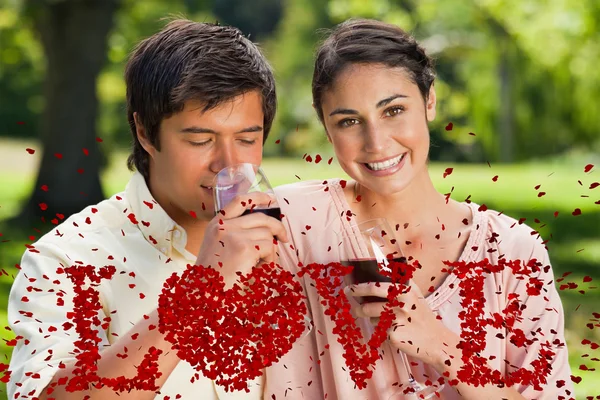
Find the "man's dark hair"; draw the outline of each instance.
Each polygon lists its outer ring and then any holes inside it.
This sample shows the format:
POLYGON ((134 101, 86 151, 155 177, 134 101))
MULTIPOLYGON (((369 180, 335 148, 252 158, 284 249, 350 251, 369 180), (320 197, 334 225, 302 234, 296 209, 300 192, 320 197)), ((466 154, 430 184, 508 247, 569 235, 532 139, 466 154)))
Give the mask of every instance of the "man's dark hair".
POLYGON ((148 181, 149 177, 149 156, 137 138, 133 113, 138 113, 138 120, 143 126, 150 141, 156 149, 160 151, 159 131, 162 120, 183 110, 185 101, 197 100, 204 104, 203 112, 211 109, 246 92, 257 90, 262 94, 264 142, 267 138, 276 112, 276 92, 272 69, 258 47, 248 39, 235 27, 178 19, 169 23, 159 32, 139 43, 129 58, 125 71, 125 78, 127 89, 127 115, 133 138, 133 148, 127 162, 130 171, 135 167, 148 181))
POLYGON ((416 83, 424 99, 427 100, 430 88, 435 78, 435 71, 433 61, 412 36, 397 26, 379 21, 366 19, 350 19, 336 26, 322 44, 317 51, 312 84, 313 103, 319 118, 323 123, 322 97, 325 90, 329 89, 337 77, 348 65, 377 63, 392 67, 401 67, 405 69, 414 83, 416 83))

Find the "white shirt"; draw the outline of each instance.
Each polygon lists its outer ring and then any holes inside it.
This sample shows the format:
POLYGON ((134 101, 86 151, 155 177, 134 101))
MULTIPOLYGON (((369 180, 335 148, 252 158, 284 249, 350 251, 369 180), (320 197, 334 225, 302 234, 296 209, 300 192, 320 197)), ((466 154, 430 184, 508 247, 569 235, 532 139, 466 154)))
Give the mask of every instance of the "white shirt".
MULTIPOLYGON (((56 373, 60 362, 67 362, 73 359, 74 341, 79 338, 73 327, 65 332, 62 325, 68 321, 66 313, 72 309, 74 292, 72 282, 63 274, 57 274, 57 268, 70 266, 79 261, 99 268, 108 265, 114 265, 117 271, 111 280, 105 280, 96 288, 99 292, 103 311, 98 316, 101 321, 109 314, 111 319, 107 332, 100 329, 100 350, 125 335, 144 315, 148 315, 156 308, 163 283, 173 272, 181 273, 187 265, 195 263, 196 257, 185 249, 187 238, 185 230, 171 219, 152 197, 142 175, 135 172, 124 191, 69 218, 35 243, 23 256, 20 271, 11 289, 8 308, 9 323, 14 333, 30 341, 19 340, 13 352, 10 364, 12 375, 7 387, 9 399, 30 399, 39 395, 56 373), (64 306, 57 306, 58 291, 63 292, 64 306)), ((250 394, 243 391, 225 392, 224 388, 205 378, 185 361, 180 361, 154 399, 175 398, 178 393, 185 399, 262 399, 260 379, 248 382, 250 394), (196 373, 200 378, 190 382, 196 373)))

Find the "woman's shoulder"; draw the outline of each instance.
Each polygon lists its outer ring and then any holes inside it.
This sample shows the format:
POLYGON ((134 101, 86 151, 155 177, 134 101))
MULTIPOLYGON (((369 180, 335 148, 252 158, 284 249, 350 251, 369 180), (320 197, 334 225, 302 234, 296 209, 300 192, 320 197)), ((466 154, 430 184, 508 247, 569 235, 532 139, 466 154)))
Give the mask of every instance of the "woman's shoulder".
POLYGON ((333 184, 339 184, 341 178, 327 178, 329 179, 321 180, 315 179, 296 182, 280 185, 274 188, 275 192, 280 193, 294 193, 299 192, 303 193, 311 191, 321 191, 326 192, 324 189, 333 184))
POLYGON ((546 251, 545 242, 540 233, 527 224, 527 219, 522 217, 509 215, 492 209, 487 209, 486 205, 479 205, 472 202, 470 205, 475 216, 474 222, 482 223, 485 233, 481 239, 485 241, 485 247, 497 248, 499 252, 509 258, 518 257, 531 257, 532 254, 546 251), (477 219, 477 213, 482 213, 481 218, 477 219))
POLYGON ((340 190, 340 179, 338 178, 323 180, 315 180, 305 181, 279 186, 274 189, 281 211, 287 218, 292 230, 303 232, 313 226, 322 228, 335 224, 343 207, 342 201, 339 196, 340 190))
MULTIPOLYGON (((281 185, 273 189, 280 202, 282 199, 286 204, 290 204, 294 201, 306 206, 310 205, 315 206, 317 205, 308 203, 314 203, 331 202, 332 191, 330 189, 332 185, 339 185, 340 178, 331 178, 333 179, 319 180, 310 180, 304 181, 281 185)), ((301 204, 296 204, 297 206, 301 204)))

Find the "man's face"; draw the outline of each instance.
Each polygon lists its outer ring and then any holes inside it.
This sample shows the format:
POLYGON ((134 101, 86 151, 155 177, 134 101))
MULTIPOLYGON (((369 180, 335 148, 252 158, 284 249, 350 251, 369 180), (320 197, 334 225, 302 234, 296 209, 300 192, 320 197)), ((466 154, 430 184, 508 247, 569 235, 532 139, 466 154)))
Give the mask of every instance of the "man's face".
POLYGON ((203 113, 203 104, 197 101, 186 102, 183 110, 162 121, 159 134, 160 152, 152 146, 143 145, 150 155, 150 190, 156 200, 177 223, 184 226, 191 222, 190 211, 194 211, 200 220, 210 220, 214 215, 214 205, 212 185, 215 175, 222 169, 233 164, 246 162, 260 165, 262 160, 263 140, 263 123, 262 96, 258 90, 248 92, 203 113))

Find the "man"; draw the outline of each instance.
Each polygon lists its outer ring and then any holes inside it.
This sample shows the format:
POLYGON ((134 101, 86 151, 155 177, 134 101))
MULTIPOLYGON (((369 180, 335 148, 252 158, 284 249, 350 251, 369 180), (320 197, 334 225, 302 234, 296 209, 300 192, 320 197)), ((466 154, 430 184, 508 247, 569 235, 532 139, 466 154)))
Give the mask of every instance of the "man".
MULTIPOLYGON (((214 217, 212 182, 217 172, 228 165, 243 162, 261 164, 263 144, 270 130, 276 107, 274 79, 270 67, 258 48, 233 27, 178 20, 170 23, 160 32, 141 42, 131 56, 126 67, 127 111, 133 137, 133 150, 127 164, 137 169, 124 192, 74 215, 38 241, 25 253, 9 299, 9 320, 14 333, 22 337, 14 350, 10 367, 12 378, 8 386, 9 398, 35 398, 80 399, 87 395, 94 399, 202 398, 207 399, 262 398, 261 382, 250 382, 250 393, 240 392, 227 393, 220 387, 196 372, 188 363, 179 359, 158 330, 158 297, 164 282, 173 272, 180 273, 190 264, 218 267, 229 288, 236 279, 236 272, 246 273, 259 262, 274 261, 276 247, 273 237, 286 242, 287 237, 282 223, 259 212, 241 216, 250 203, 234 200, 218 218, 214 217), (138 390, 118 394, 106 387, 70 393, 65 390, 64 379, 73 375, 76 341, 80 336, 68 323, 67 313, 73 309, 74 285, 62 271, 71 265, 115 266, 116 273, 96 287, 102 308, 95 326, 101 339, 97 375, 101 377, 134 377, 144 356, 151 347, 161 350, 156 383, 161 392, 138 390)), ((264 193, 243 198, 260 205, 272 200, 264 193)))

